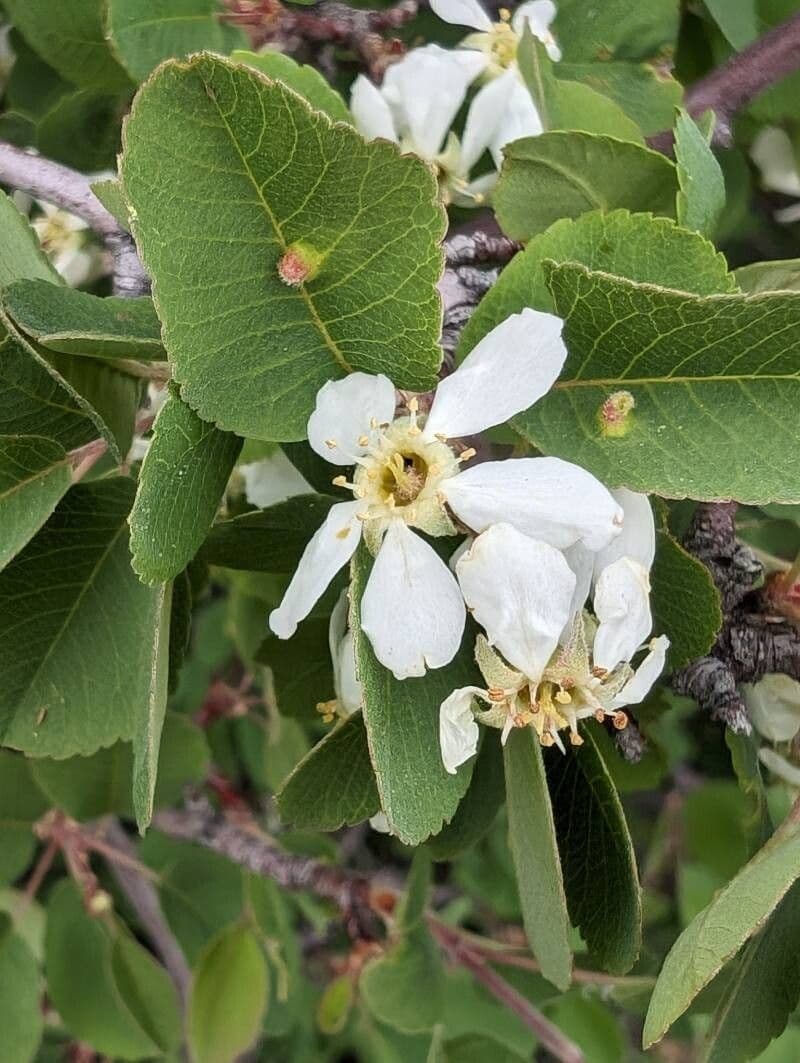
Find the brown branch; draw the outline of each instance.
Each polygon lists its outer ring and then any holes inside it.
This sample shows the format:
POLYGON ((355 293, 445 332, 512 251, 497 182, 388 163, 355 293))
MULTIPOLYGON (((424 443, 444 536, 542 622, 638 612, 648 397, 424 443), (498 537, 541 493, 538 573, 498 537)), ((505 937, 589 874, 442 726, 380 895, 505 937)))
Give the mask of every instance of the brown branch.
POLYGON ((586 1063, 582 1050, 564 1034, 497 972, 489 964, 484 956, 468 945, 460 933, 435 919, 429 919, 428 924, 432 934, 452 961, 468 970, 496 999, 517 1015, 536 1036, 542 1046, 548 1050, 561 1063, 586 1063))
POLYGON ((445 253, 447 266, 453 268, 488 263, 505 264, 522 249, 522 245, 499 233, 492 233, 480 230, 467 233, 456 233, 445 240, 445 253))
MULTIPOLYGON (((714 142, 727 147, 732 141, 732 125, 734 117, 759 95, 792 73, 800 69, 800 13, 797 13, 770 31, 720 67, 698 81, 687 90, 684 105, 695 118, 712 109, 716 117, 714 142)), ((669 130, 647 139, 650 146, 666 153, 672 152, 673 135, 669 130)))
POLYGON ((139 260, 132 238, 95 196, 85 175, 66 166, 28 152, 6 142, 0 140, 0 182, 73 213, 88 223, 102 239, 111 252, 114 262, 114 294, 131 297, 145 294, 149 289, 149 281, 139 260))
POLYGON ((117 820, 110 820, 105 827, 105 835, 113 847, 126 860, 114 859, 109 849, 102 850, 108 858, 110 872, 120 890, 134 910, 142 930, 173 980, 183 1006, 187 1003, 191 978, 191 972, 182 950, 165 919, 155 887, 131 862, 136 856, 136 849, 117 820))

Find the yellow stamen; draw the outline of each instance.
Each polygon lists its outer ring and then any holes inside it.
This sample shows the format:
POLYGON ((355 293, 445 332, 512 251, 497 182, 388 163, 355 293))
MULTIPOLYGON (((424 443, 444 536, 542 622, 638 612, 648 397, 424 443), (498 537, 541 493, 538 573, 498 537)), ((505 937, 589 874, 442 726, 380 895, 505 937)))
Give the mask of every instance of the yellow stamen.
POLYGON ((561 689, 556 692, 554 696, 555 700, 561 704, 570 704, 572 700, 571 696, 565 689, 561 689))
POLYGON ((621 731, 626 728, 629 722, 627 714, 622 711, 618 711, 612 716, 614 728, 621 731))

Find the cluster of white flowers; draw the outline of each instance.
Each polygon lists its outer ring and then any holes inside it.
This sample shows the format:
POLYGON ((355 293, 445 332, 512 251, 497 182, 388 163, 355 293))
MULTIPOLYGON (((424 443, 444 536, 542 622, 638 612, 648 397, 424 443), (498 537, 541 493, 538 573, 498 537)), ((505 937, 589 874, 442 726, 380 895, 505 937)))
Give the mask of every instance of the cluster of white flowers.
POLYGON ((358 128, 367 138, 383 137, 401 145, 403 150, 415 153, 437 167, 444 201, 469 206, 482 202, 497 177, 494 171, 471 180, 470 172, 487 149, 499 169, 502 147, 514 139, 540 134, 544 128, 535 105, 520 76, 516 60, 517 48, 524 25, 545 44, 551 59, 559 60, 561 53, 549 30, 557 10, 552 0, 531 0, 519 6, 512 18, 504 9, 495 24, 476 0, 430 0, 433 11, 445 21, 475 29, 454 52, 432 44, 411 51, 388 69, 380 89, 361 74, 352 85, 351 108, 358 128), (450 129, 465 100, 471 85, 480 79, 483 83, 471 101, 460 141, 450 129))
MULTIPOLYGON (((475 650, 488 687, 457 690, 441 706, 441 739, 444 764, 450 772, 476 752, 479 722, 502 728, 504 739, 512 726, 532 726, 545 744, 562 744, 558 731, 569 728, 573 743, 580 743, 577 722, 591 715, 612 717, 618 727, 627 722, 622 707, 641 701, 662 669, 668 640, 656 639, 636 672, 629 664, 650 635, 649 575, 656 537, 648 498, 623 489, 613 493, 584 469, 554 457, 507 458, 464 465, 477 456, 467 439, 533 406, 556 382, 566 357, 561 318, 528 308, 497 325, 438 387, 426 414, 421 411, 419 397, 404 397, 399 409, 394 385, 384 376, 355 373, 323 386, 307 426, 311 448, 336 466, 354 466, 353 476, 337 475, 332 482, 353 492, 353 500, 336 503, 307 547, 279 607, 270 615, 270 626, 277 636, 289 639, 363 539, 375 559, 361 602, 360 621, 378 660, 400 680, 449 664, 460 648, 468 608, 486 632, 475 650), (467 535, 466 547, 459 548, 453 570, 417 531, 432 537, 467 535)), ((360 701, 350 638, 339 605, 331 639, 341 709, 351 711, 360 701)))

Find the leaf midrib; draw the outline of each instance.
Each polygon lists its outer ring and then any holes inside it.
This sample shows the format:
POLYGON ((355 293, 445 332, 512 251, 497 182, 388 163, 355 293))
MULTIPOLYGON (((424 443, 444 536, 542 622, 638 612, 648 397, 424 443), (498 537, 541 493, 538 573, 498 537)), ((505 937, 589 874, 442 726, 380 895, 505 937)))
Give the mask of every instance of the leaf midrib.
POLYGON ((792 373, 780 374, 761 374, 757 373, 725 375, 689 376, 629 377, 621 376, 609 378, 576 379, 556 382, 551 390, 568 390, 576 388, 603 387, 616 387, 621 383, 637 386, 665 385, 670 384, 692 385, 708 383, 734 383, 764 381, 791 381, 800 382, 800 371, 792 373))
POLYGON ((56 462, 46 466, 32 475, 22 480, 18 481, 8 489, 4 491, 0 491, 0 503, 6 501, 31 483, 35 483, 37 480, 44 479, 63 466, 67 464, 67 455, 65 454, 63 458, 56 462))
MULTIPOLYGON (((278 238, 281 248, 284 253, 288 250, 288 245, 279 222, 263 194, 261 185, 257 181, 246 157, 243 153, 231 126, 219 105, 213 89, 200 74, 201 79, 209 97, 215 107, 227 133, 244 169, 245 174, 252 184, 259 201, 262 205, 278 238)), ((296 290, 305 304, 312 322, 340 368, 350 374, 354 369, 344 357, 321 318, 311 297, 302 283, 296 290)))

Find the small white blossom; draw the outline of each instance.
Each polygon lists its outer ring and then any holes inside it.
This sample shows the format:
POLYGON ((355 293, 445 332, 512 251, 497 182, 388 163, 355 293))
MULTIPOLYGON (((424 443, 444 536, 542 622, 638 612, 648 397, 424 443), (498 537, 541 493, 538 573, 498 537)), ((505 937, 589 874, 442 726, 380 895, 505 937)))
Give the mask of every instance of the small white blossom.
POLYGON ((54 267, 70 286, 77 287, 92 279, 96 272, 97 255, 87 244, 86 237, 87 223, 81 219, 48 203, 36 201, 42 213, 32 221, 32 226, 37 234, 43 249, 50 258, 54 267))
POLYGON ((527 24, 532 34, 545 44, 549 56, 554 62, 561 59, 561 51, 551 32, 550 27, 557 13, 557 8, 553 0, 529 0, 518 7, 512 17, 506 9, 500 9, 500 20, 494 23, 477 0, 431 0, 431 7, 435 14, 448 23, 469 27, 476 31, 468 36, 462 43, 463 47, 476 50, 483 55, 485 68, 493 75, 516 65, 516 55, 523 28, 527 24))
POLYGON ((451 512, 468 528, 477 533, 501 519, 547 542, 565 547, 581 541, 593 550, 603 549, 622 528, 623 511, 607 490, 586 471, 556 458, 529 458, 485 463, 463 472, 459 467, 475 453, 452 446, 450 440, 479 433, 530 407, 549 390, 561 371, 566 355, 558 317, 527 309, 501 323, 478 344, 458 369, 438 386, 428 417, 421 420, 417 398, 408 401, 406 411, 395 417, 395 388, 386 377, 357 373, 323 386, 307 427, 311 447, 335 465, 357 467, 353 480, 337 475, 333 483, 353 491, 354 501, 337 503, 307 547, 280 606, 270 616, 270 627, 280 638, 289 638, 336 574, 350 560, 362 536, 376 559, 361 602, 361 626, 371 641, 378 660, 401 679, 450 663, 460 644, 466 616, 462 596, 451 570, 413 529, 435 536, 456 534, 451 512))
MULTIPOLYGON (((619 728, 628 722, 623 707, 642 701, 663 669, 668 642, 665 636, 650 641, 645 658, 635 671, 629 662, 649 633, 650 623, 644 633, 640 607, 631 607, 627 578, 613 574, 601 593, 604 601, 599 605, 597 588, 594 599, 595 617, 573 603, 577 579, 559 549, 526 536, 510 525, 499 522, 482 534, 457 564, 458 580, 469 608, 486 633, 476 643, 476 658, 488 687, 467 687, 453 692, 440 707, 440 738, 443 764, 450 773, 476 753, 478 736, 476 721, 502 729, 503 742, 513 727, 532 727, 544 746, 556 744, 564 752, 560 731, 569 729, 571 743, 581 745, 578 723, 590 717, 611 718, 619 728), (628 652, 608 668, 598 662, 598 654, 605 653, 604 636, 610 621, 601 619, 599 611, 612 615, 612 658, 621 644, 628 652), (620 600, 614 608, 612 590, 619 592, 620 600), (476 701, 486 703, 486 709, 476 709, 476 701)), ((623 557, 607 567, 602 575, 620 565, 635 565, 644 572, 639 563, 623 557)))

